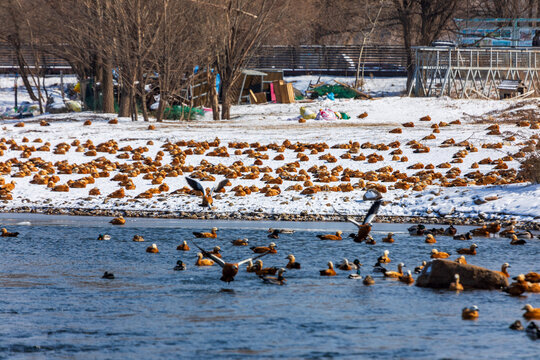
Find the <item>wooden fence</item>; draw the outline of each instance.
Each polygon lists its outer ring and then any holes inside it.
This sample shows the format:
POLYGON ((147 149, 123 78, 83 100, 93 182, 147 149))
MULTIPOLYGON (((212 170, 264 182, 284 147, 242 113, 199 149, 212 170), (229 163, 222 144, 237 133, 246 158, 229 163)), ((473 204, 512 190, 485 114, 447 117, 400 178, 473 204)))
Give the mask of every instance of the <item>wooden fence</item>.
MULTIPOLYGON (((285 75, 310 74, 355 75, 361 49, 360 45, 338 45, 332 46, 302 45, 300 46, 262 46, 251 59, 247 67, 249 69, 268 69, 283 70, 285 75)), ((377 75, 404 75, 406 66, 406 53, 404 48, 400 46, 366 46, 363 51, 361 62, 366 72, 373 73, 377 75)), ((18 66, 14 51, 8 45, 0 43, 0 73, 12 73, 17 72, 18 66)), ((40 60, 50 73, 57 73, 61 71, 68 74, 71 70, 70 65, 64 60, 49 53, 44 53, 40 60)), ((30 67, 34 66, 34 55, 29 47, 23 47, 23 54, 30 67)))

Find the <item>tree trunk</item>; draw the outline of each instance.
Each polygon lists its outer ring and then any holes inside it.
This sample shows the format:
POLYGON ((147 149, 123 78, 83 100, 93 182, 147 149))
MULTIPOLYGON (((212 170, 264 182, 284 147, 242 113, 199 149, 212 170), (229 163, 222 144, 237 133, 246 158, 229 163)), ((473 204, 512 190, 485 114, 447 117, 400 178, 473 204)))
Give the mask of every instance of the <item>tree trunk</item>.
POLYGON ((32 101, 38 101, 38 99, 34 93, 31 85, 29 80, 28 79, 28 72, 26 68, 26 63, 23 57, 21 49, 19 47, 15 47, 15 50, 20 73, 23 83, 28 93, 28 94, 32 101))
POLYGON ((102 69, 101 75, 102 81, 103 113, 115 113, 114 102, 114 90, 112 70, 112 66, 110 58, 107 58, 103 61, 101 69, 102 69))
POLYGON ((230 118, 230 110, 231 106, 230 97, 230 92, 229 85, 223 82, 222 83, 222 106, 221 119, 224 120, 229 120, 230 118))
POLYGON ((211 72, 210 66, 207 66, 207 83, 209 91, 208 101, 212 110, 213 120, 220 120, 219 113, 219 101, 216 86, 216 77, 215 73, 211 72))
POLYGON ((121 95, 119 105, 119 111, 118 116, 121 117, 126 117, 130 116, 131 105, 130 102, 131 98, 129 88, 126 86, 121 86, 120 89, 121 95))

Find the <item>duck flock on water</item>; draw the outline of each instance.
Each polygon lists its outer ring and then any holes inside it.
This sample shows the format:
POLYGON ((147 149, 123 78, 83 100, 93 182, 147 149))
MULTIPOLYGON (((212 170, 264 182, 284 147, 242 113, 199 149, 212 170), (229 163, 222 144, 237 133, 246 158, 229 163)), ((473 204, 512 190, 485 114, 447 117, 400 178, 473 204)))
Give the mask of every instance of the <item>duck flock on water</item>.
MULTIPOLYGON (((273 240, 266 246, 253 246, 249 247, 252 255, 240 261, 226 261, 222 255, 220 246, 215 246, 209 251, 199 245, 199 239, 218 239, 218 227, 213 227, 207 232, 192 232, 196 240, 191 240, 192 245, 198 250, 195 267, 209 267, 217 265, 221 268, 221 281, 231 283, 245 264, 245 271, 256 275, 266 284, 282 286, 288 284, 284 274, 289 270, 301 270, 302 266, 293 254, 289 254, 284 258, 289 261, 281 267, 264 267, 262 257, 278 253, 277 245, 273 240)), ((472 230, 464 234, 457 234, 457 229, 451 225, 447 228, 436 228, 428 229, 422 224, 412 226, 408 228, 409 235, 424 237, 426 243, 433 244, 437 243, 436 236, 451 236, 456 240, 470 240, 474 237, 487 237, 496 236, 510 238, 510 245, 523 245, 535 237, 529 231, 517 232, 513 223, 503 228, 499 221, 472 230)), ((346 220, 357 226, 357 232, 349 235, 355 243, 376 244, 375 239, 370 235, 372 223, 381 205, 381 195, 377 191, 371 190, 364 196, 364 200, 372 200, 373 203, 361 224, 347 215, 346 220)), ((363 277, 361 271, 363 264, 357 259, 351 261, 345 258, 335 266, 333 261, 328 261, 327 267, 319 271, 320 276, 329 277, 336 276, 339 271, 350 272, 347 278, 362 281, 365 286, 375 285, 375 279, 369 275, 363 277)), ((373 266, 373 272, 382 273, 384 278, 393 279, 411 286, 415 281, 411 270, 403 271, 406 266, 403 262, 398 263, 396 271, 387 269, 388 264, 392 261, 389 255, 389 250, 385 250, 378 258, 373 266)), ((526 274, 518 274, 509 286, 501 289, 512 296, 521 296, 525 293, 540 293, 540 273, 530 272, 526 274)), ((476 256, 478 245, 474 243, 469 246, 456 249, 458 256, 454 261, 461 264, 468 264, 465 255, 476 256)), ((532 321, 525 329, 519 320, 509 327, 514 330, 526 330, 528 335, 534 338, 540 338, 540 328, 532 321)), ((523 307, 523 317, 527 320, 540 320, 540 309, 528 304, 523 307)), ((479 316, 479 308, 475 305, 462 309, 462 320, 476 320, 479 316)), ((332 242, 345 240, 341 231, 331 234, 320 234, 316 235, 320 240, 332 242)), ((272 240, 280 238, 280 234, 292 234, 294 230, 270 228, 267 237, 272 240)), ((459 275, 455 273, 454 280, 447 286, 450 291, 464 291, 459 275)), ((452 255, 433 248, 430 255, 430 259, 447 259, 452 255)), ((244 238, 230 241, 232 246, 249 246, 249 240, 244 238)), ((16 237, 20 234, 3 228, 0 231, 0 237, 16 237)), ((505 277, 510 278, 509 272, 510 264, 505 262, 498 273, 505 277)), ((189 267, 181 260, 177 260, 174 270, 185 271, 189 267)), ((211 191, 203 193, 204 207, 212 203, 211 191)), ((187 241, 183 241, 176 249, 185 252, 192 251, 187 241)), ((389 233, 380 241, 391 244, 395 242, 394 233, 389 233)), ((415 274, 422 273, 428 262, 424 261, 413 269, 415 274)), ((114 225, 123 225, 127 221, 119 216, 109 222, 114 225)), ((154 243, 145 249, 147 253, 159 253, 158 246, 154 243)), ((101 278, 112 280, 116 278, 112 272, 105 272, 101 278)), ((99 234, 97 240, 111 240, 111 235, 99 234)), ((144 241, 143 236, 135 235, 133 241, 140 242, 144 241)))

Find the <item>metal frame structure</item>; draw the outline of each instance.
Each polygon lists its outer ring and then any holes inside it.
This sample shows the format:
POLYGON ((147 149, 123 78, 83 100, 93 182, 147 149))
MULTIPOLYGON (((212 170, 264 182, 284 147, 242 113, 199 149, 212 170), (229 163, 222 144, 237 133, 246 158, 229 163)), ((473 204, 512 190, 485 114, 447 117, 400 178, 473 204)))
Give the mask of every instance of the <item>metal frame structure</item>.
POLYGON ((413 93, 417 96, 441 96, 445 95, 460 98, 468 98, 471 93, 486 98, 498 98, 497 88, 503 80, 521 80, 527 89, 530 96, 540 96, 540 48, 462 48, 440 47, 415 47, 415 69, 414 78, 408 91, 409 96, 413 93))

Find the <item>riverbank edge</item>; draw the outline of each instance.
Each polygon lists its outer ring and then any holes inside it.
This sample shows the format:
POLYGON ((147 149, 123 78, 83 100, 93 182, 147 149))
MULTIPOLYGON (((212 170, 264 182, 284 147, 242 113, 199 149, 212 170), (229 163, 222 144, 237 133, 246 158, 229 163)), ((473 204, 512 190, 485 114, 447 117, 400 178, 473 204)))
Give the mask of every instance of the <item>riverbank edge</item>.
MULTIPOLYGON (((111 209, 60 208, 44 207, 19 207, 21 208, 0 209, 0 213, 30 213, 50 215, 95 216, 113 217, 122 216, 128 218, 151 218, 174 219, 205 220, 226 220, 259 221, 300 221, 304 222, 317 221, 346 221, 345 216, 337 214, 312 214, 305 212, 298 214, 272 214, 261 212, 210 212, 202 211, 198 212, 178 211, 162 211, 111 209)), ((398 216, 378 215, 376 219, 376 223, 408 223, 442 225, 456 225, 475 226, 491 222, 493 220, 486 220, 481 217, 472 217, 454 216, 450 217, 420 216, 398 216)), ((528 230, 540 231, 540 222, 534 221, 517 221, 516 228, 528 230)))

